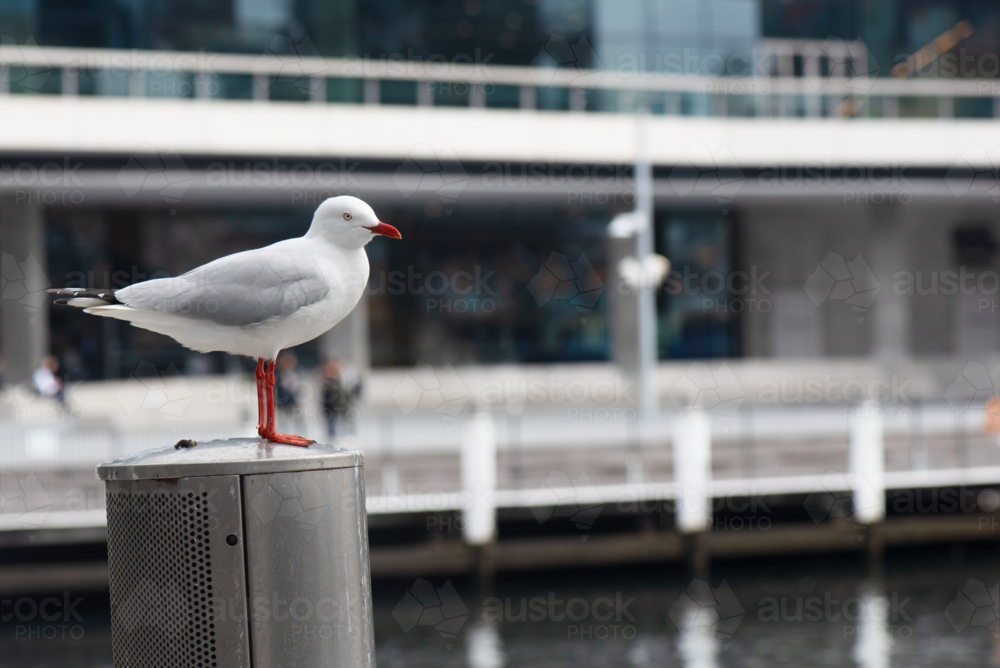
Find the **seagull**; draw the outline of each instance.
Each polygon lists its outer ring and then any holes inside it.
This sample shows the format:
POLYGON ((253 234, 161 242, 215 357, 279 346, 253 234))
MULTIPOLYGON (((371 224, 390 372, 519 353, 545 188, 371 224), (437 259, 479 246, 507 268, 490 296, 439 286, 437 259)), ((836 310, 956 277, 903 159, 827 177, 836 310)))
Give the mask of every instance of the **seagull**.
POLYGON ((276 433, 274 404, 275 362, 280 351, 309 341, 331 329, 355 308, 368 282, 369 264, 364 246, 378 235, 401 240, 399 230, 379 221, 371 206, 359 199, 347 195, 326 199, 317 209, 305 236, 282 241, 263 248, 227 255, 177 277, 148 280, 115 290, 76 288, 47 290, 61 298, 54 302, 84 309, 84 313, 130 321, 131 325, 169 336, 187 348, 204 353, 219 351, 255 358, 258 407, 258 435, 271 442, 304 447, 314 442, 299 436, 276 433))

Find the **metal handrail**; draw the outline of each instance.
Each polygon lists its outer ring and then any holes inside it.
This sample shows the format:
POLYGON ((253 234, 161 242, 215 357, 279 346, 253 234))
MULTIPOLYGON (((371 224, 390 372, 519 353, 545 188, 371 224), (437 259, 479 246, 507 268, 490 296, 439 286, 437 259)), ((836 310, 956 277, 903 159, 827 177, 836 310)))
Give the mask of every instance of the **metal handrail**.
POLYGON ((79 71, 97 71, 106 76, 127 76, 129 96, 145 96, 144 77, 179 73, 195 75, 194 98, 210 98, 207 84, 213 75, 241 75, 253 77, 253 99, 269 100, 272 77, 308 81, 311 102, 325 102, 327 79, 362 80, 364 103, 379 104, 381 81, 404 81, 417 83, 417 105, 433 105, 435 84, 467 85, 469 107, 484 107, 490 85, 520 88, 520 108, 536 109, 539 89, 551 87, 569 90, 569 111, 586 110, 586 91, 606 91, 618 95, 659 93, 668 95, 667 106, 680 114, 680 94, 700 94, 715 100, 713 114, 727 115, 725 98, 752 96, 758 115, 791 115, 786 100, 797 96, 806 101, 806 116, 821 116, 820 102, 824 97, 839 109, 829 115, 854 116, 862 106, 856 103, 842 106, 846 100, 882 99, 882 116, 896 116, 899 98, 936 98, 939 117, 953 116, 955 98, 993 99, 993 116, 1000 116, 1000 79, 894 78, 840 75, 818 76, 818 68, 809 67, 806 76, 713 76, 613 71, 564 67, 526 67, 489 64, 488 59, 456 58, 449 62, 351 57, 335 58, 196 52, 45 47, 3 44, 0 48, 0 94, 10 92, 10 66, 61 71, 61 94, 77 95, 79 71))
POLYGON ((781 94, 812 95, 933 96, 1000 97, 1000 79, 898 78, 827 76, 779 77, 763 76, 703 76, 654 73, 624 73, 607 70, 510 66, 462 60, 447 62, 392 59, 308 57, 197 52, 18 46, 0 46, 0 64, 67 70, 115 70, 128 72, 222 74, 418 81, 523 86, 551 86, 592 90, 642 90, 666 92, 696 92, 732 95, 781 94))

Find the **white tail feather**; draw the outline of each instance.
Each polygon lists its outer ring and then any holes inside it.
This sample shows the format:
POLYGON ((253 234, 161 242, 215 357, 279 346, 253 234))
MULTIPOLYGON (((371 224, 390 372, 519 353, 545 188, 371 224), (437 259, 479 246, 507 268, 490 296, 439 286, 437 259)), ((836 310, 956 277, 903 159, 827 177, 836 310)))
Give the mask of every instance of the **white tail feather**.
POLYGON ((100 299, 92 298, 71 298, 66 303, 70 306, 81 308, 85 308, 108 305, 108 302, 100 299))

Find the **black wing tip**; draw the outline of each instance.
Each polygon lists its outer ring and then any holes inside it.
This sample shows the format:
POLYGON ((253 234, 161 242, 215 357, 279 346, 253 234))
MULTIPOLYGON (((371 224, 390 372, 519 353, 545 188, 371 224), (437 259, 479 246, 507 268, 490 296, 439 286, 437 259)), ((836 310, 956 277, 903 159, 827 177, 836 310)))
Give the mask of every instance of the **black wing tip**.
POLYGON ((45 292, 67 299, 59 299, 54 302, 55 304, 66 305, 69 299, 80 298, 99 299, 111 304, 122 304, 115 296, 115 290, 111 289, 104 289, 58 288, 56 289, 49 289, 45 292))

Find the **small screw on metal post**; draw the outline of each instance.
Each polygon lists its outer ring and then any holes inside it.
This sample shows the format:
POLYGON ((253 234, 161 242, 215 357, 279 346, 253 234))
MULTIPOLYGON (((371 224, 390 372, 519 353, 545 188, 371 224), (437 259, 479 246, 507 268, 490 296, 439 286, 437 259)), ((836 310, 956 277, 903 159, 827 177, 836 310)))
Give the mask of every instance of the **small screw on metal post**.
POLYGON ((234 534, 229 534, 226 538, 226 542, 229 546, 233 546, 237 545, 238 541, 238 537, 234 534))

